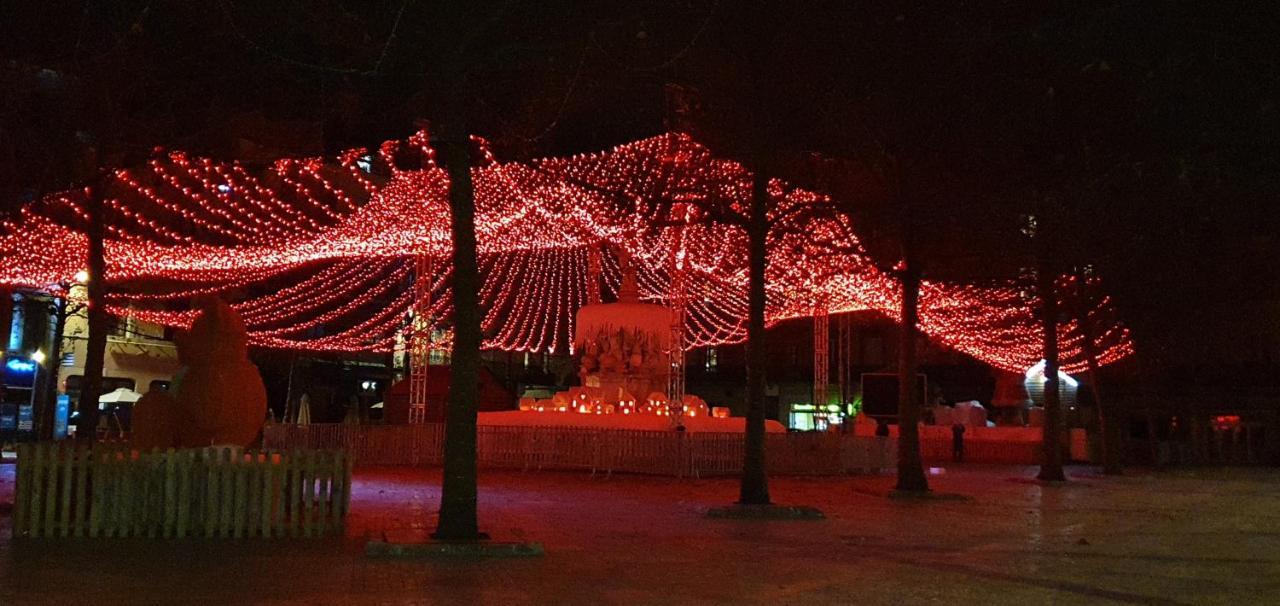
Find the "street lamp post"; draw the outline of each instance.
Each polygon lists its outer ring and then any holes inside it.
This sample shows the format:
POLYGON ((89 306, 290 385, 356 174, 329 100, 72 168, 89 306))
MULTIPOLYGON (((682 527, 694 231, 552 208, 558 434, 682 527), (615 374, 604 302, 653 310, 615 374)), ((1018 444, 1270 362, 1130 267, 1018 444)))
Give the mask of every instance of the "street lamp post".
POLYGON ((40 370, 42 365, 45 360, 45 355, 42 351, 37 349, 30 356, 31 361, 35 363, 34 373, 32 380, 30 399, 29 403, 32 408, 32 413, 34 416, 34 408, 37 388, 39 385, 40 370))

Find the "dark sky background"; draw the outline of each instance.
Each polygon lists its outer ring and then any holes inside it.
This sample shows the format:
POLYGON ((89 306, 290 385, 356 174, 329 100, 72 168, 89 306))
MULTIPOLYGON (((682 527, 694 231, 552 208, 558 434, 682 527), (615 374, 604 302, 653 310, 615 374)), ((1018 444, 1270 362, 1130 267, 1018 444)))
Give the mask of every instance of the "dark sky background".
MULTIPOLYGON (((821 185, 872 209, 887 202, 868 177, 869 158, 888 153, 908 166, 924 207, 951 236, 1010 221, 1024 207, 1054 218, 1050 226, 1072 243, 1071 259, 1097 265, 1138 337, 1143 361, 1169 377, 1223 363, 1233 368, 1214 380, 1233 382, 1280 363, 1280 295, 1277 291, 1280 55, 1280 9, 1272 2, 976 2, 924 9, 906 2, 630 2, 626 3, 385 1, 31 2, 0 0, 0 209, 82 179, 84 148, 93 144, 102 164, 135 163, 159 145, 227 157, 331 152, 406 136, 446 98, 464 98, 471 130, 492 139, 500 156, 514 159, 595 150, 660 132, 673 113, 666 86, 679 84, 696 107, 678 122, 728 157, 763 148, 793 159, 787 177, 821 185), (1026 200, 1052 198, 1051 212, 1026 200)), ((994 249, 1001 235, 974 237, 994 249)))

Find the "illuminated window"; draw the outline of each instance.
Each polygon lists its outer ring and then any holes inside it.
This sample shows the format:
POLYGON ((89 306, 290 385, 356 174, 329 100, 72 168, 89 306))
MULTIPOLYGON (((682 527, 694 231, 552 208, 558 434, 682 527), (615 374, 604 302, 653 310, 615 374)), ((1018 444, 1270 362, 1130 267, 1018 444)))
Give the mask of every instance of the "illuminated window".
POLYGON ((715 372, 718 366, 718 350, 714 347, 706 349, 705 364, 705 370, 708 372, 715 372))

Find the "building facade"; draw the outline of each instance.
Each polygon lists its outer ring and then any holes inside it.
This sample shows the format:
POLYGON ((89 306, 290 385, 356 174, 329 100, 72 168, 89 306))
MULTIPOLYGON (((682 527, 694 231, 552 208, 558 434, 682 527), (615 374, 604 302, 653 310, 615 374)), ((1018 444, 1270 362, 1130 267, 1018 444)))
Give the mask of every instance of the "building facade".
MULTIPOLYGON (((78 404, 88 344, 88 326, 83 307, 74 296, 61 300, 43 293, 18 291, 5 293, 0 301, 0 340, 4 346, 3 399, 0 403, 0 434, 10 439, 34 435, 41 418, 53 423, 55 435, 61 435, 78 404), (51 414, 42 415, 42 403, 54 408, 51 414)), ((122 317, 111 324, 105 353, 102 394, 122 388, 141 393, 156 389, 166 389, 179 367, 176 348, 169 329, 122 317)), ((109 406, 105 417, 108 427, 128 427, 129 406, 109 406)))

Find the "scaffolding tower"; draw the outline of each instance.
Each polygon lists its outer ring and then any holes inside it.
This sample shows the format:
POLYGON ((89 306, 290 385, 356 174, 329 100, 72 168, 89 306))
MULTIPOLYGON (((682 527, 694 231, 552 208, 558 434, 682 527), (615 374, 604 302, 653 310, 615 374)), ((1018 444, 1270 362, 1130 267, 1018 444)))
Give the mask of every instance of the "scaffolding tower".
POLYGON ((671 291, 668 298, 668 305, 671 310, 671 318, 668 355, 669 371, 667 395, 673 426, 681 426, 684 408, 686 372, 684 338, 685 326, 686 288, 683 269, 677 266, 671 274, 671 291))
MULTIPOLYGON (((682 228, 676 226, 672 244, 668 306, 671 311, 668 357, 669 370, 667 394, 672 427, 683 428, 683 420, 686 379, 685 342, 685 321, 687 297, 687 274, 685 264, 685 252, 682 228)), ((678 215, 683 214, 687 221, 689 209, 677 204, 672 213, 678 215)))
POLYGON ((852 352, 853 340, 850 314, 845 313, 836 316, 837 330, 836 342, 837 346, 836 358, 837 380, 841 406, 845 407, 853 400, 852 385, 852 352))
POLYGON ((827 404, 827 394, 828 390, 830 361, 829 354, 829 322, 830 318, 828 306, 825 301, 818 301, 813 311, 813 324, 814 328, 813 337, 814 363, 813 403, 816 411, 827 404))
POLYGON ((432 260, 427 255, 419 255, 415 261, 414 284, 414 299, 408 331, 408 349, 410 354, 408 423, 413 424, 425 423, 426 418, 428 377, 432 339, 432 329, 431 304, 433 268, 432 260))

